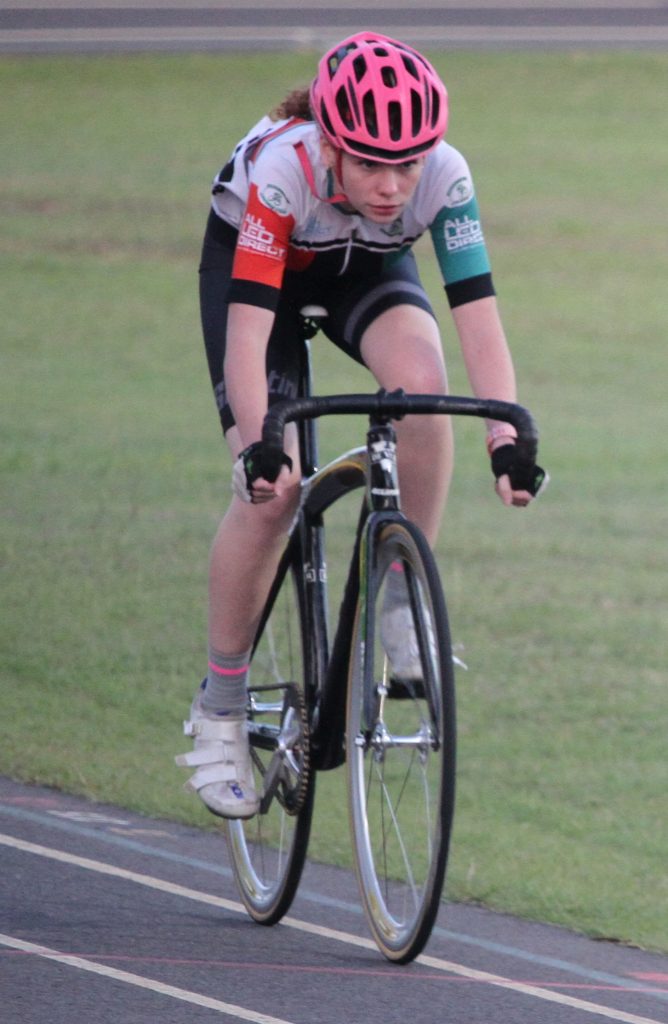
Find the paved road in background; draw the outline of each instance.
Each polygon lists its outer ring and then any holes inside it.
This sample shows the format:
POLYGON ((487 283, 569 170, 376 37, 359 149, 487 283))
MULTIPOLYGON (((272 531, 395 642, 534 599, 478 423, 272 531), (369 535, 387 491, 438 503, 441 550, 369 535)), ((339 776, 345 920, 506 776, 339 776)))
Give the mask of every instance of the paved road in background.
POLYGON ((195 0, 189 5, 176 0, 44 0, 40 3, 27 0, 4 0, 0 16, 0 53, 95 52, 122 51, 219 51, 257 48, 273 49, 322 48, 367 24, 419 46, 458 48, 565 47, 607 47, 664 48, 668 45, 668 4, 663 0, 637 0, 633 3, 595 0, 536 0, 480 0, 469 3, 453 0, 431 0, 413 5, 400 0, 361 4, 354 0, 305 0, 297 5, 278 0, 222 0, 218 3, 195 0))
POLYGON ((94 804, 47 789, 25 786, 0 778, 0 1019, 7 1024, 182 1024, 247 1021, 264 1024, 390 1024, 409 1019, 421 1024, 591 1024, 605 1020, 622 1024, 666 1024, 668 1020, 668 958, 472 907, 445 904, 425 954, 409 967, 386 963, 368 937, 353 878, 345 871, 309 864, 289 919, 270 929, 252 923, 239 903, 222 834, 142 817, 118 808, 94 804))

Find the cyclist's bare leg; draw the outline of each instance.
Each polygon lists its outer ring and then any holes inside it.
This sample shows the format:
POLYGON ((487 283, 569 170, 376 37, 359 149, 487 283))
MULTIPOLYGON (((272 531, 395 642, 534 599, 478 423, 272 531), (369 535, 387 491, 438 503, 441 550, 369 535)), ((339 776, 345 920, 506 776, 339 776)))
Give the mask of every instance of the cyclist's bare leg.
MULTIPOLYGON (((209 670, 206 681, 195 697, 186 731, 194 740, 194 751, 176 757, 177 765, 197 769, 186 785, 197 792, 207 807, 214 813, 226 818, 249 818, 258 812, 260 799, 249 750, 244 708, 248 667, 247 660, 257 626, 299 499, 299 463, 292 430, 292 444, 285 447, 293 459, 293 469, 287 484, 273 500, 258 504, 245 503, 235 495, 214 539, 210 564, 209 670)), ((237 430, 233 427, 227 434, 233 458, 242 448, 237 430)))
MULTIPOLYGON (((238 655, 251 647, 261 613, 287 539, 287 534, 296 511, 299 498, 299 461, 296 455, 295 430, 289 428, 292 438, 286 437, 286 449, 293 459, 292 484, 282 496, 260 505, 246 504, 235 495, 219 526, 211 549, 209 580, 209 642, 214 649, 229 655, 238 655)), ((237 430, 233 426, 225 435, 234 459, 241 447, 237 430)))
MULTIPOLYGON (((401 387, 408 392, 442 394, 447 391, 447 376, 438 326, 430 314, 416 306, 402 304, 385 311, 366 329, 361 346, 362 357, 380 385, 389 390, 401 387)), ((454 444, 450 418, 443 416, 408 417, 395 424, 398 438, 398 456, 403 510, 420 527, 431 544, 435 543, 447 497, 453 464, 454 444)))

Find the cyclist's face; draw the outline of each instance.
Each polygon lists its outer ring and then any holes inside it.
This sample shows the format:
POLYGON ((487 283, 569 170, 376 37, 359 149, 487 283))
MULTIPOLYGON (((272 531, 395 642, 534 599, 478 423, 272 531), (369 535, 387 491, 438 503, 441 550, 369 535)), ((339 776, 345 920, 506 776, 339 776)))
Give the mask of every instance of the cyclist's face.
POLYGON ((337 174, 341 179, 341 186, 352 206, 361 214, 374 222, 383 224, 392 222, 402 214, 406 205, 411 199, 419 181, 424 167, 424 157, 413 159, 400 164, 388 164, 353 156, 342 152, 334 165, 337 174))

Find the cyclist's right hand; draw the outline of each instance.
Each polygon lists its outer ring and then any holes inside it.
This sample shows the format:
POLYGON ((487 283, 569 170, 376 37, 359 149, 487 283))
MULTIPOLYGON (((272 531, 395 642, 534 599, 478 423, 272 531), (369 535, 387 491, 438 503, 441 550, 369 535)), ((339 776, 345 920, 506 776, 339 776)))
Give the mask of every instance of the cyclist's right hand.
POLYGON ((287 454, 283 452, 281 469, 275 481, 268 481, 261 476, 262 452, 262 445, 259 441, 251 444, 240 453, 233 467, 232 482, 232 490, 245 503, 261 504, 280 496, 289 474, 292 469, 292 460, 287 454))

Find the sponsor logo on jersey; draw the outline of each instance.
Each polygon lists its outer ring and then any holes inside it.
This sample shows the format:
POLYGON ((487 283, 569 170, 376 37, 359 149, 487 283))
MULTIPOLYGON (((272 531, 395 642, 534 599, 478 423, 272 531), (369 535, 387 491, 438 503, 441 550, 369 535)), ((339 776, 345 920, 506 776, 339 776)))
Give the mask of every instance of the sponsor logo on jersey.
POLYGON ((381 233, 389 237, 394 237, 403 233, 403 222, 402 217, 399 217, 388 226, 387 228, 381 227, 381 233))
POLYGON ((316 214, 311 214, 308 218, 301 232, 304 239, 314 240, 320 238, 326 238, 331 237, 333 229, 331 221, 331 216, 328 223, 321 221, 316 214))
POLYGON ((471 180, 467 177, 462 177, 453 183, 447 191, 448 202, 447 206, 454 207, 463 205, 469 201, 473 195, 473 189, 471 180))
POLYGON ((277 243, 275 235, 266 228, 261 218, 247 212, 238 240, 238 247, 253 251, 278 261, 284 261, 288 252, 285 246, 277 243))
POLYGON ((226 407, 227 403, 226 387, 224 381, 221 381, 215 386, 214 391, 215 398, 218 410, 221 411, 226 407))
POLYGON ((288 198, 280 187, 272 184, 268 184, 264 186, 259 194, 259 198, 263 205, 281 215, 288 215, 290 202, 288 198))
POLYGON ((275 370, 271 370, 268 375, 267 382, 268 392, 271 394, 276 394, 286 398, 295 398, 297 395, 297 384, 286 374, 280 373, 275 370))
POLYGON ((445 240, 447 251, 452 253, 479 245, 484 243, 484 239, 480 221, 465 216, 446 219, 444 227, 445 240))

